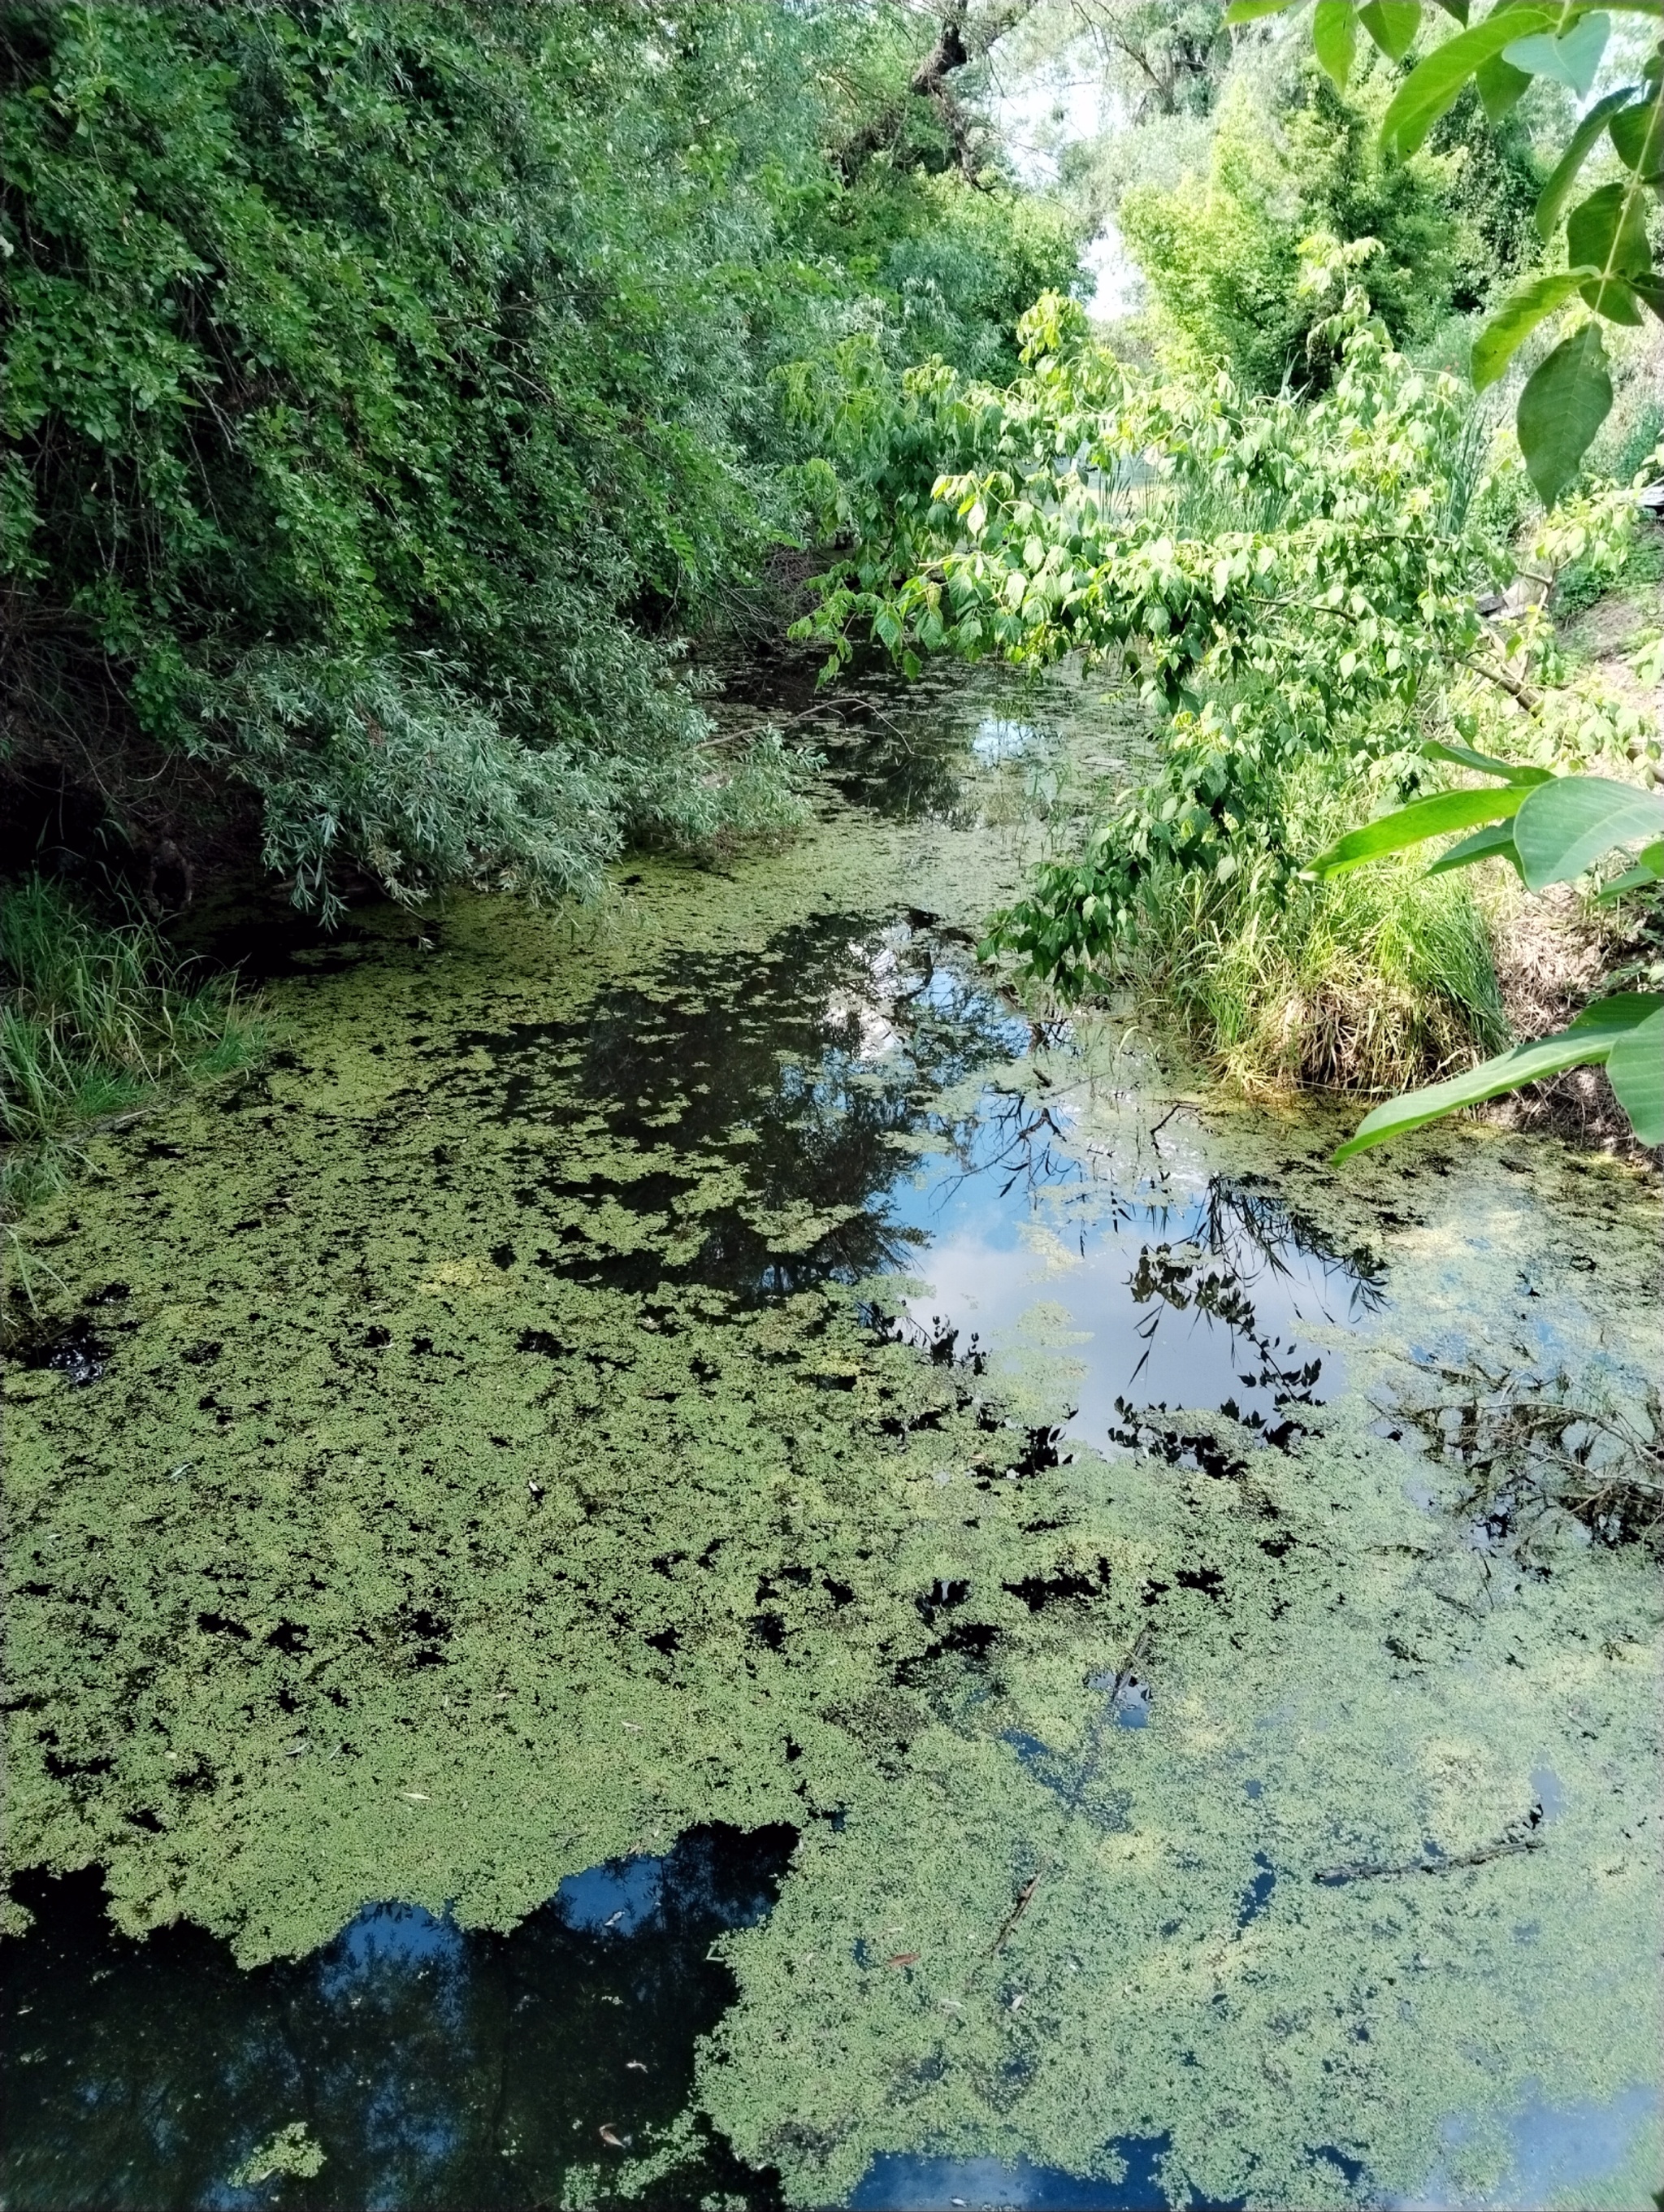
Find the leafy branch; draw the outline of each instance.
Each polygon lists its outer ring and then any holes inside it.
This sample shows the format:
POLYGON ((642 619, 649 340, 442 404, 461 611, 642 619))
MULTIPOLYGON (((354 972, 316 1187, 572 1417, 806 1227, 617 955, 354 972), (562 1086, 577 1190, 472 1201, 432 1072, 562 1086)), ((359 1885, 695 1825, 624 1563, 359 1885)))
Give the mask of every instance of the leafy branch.
MULTIPOLYGON (((1545 245, 1552 243, 1564 217, 1566 268, 1532 277, 1499 307, 1473 343, 1471 374, 1479 391, 1500 380, 1520 348, 1544 322, 1576 300, 1609 322, 1638 325, 1646 309, 1664 319, 1664 281, 1654 269, 1645 214, 1646 194, 1664 191, 1664 38, 1647 58, 1639 82, 1606 94, 1581 120, 1537 202, 1536 226, 1545 245), (1608 138, 1626 174, 1599 187, 1565 213, 1580 171, 1602 137, 1608 138)), ((1561 83, 1582 99, 1592 89, 1616 13, 1660 18, 1658 0, 1497 1, 1481 21, 1468 24, 1467 0, 1444 6, 1463 27, 1430 47, 1401 83, 1381 124, 1382 149, 1406 160, 1472 82, 1493 121, 1517 102, 1533 76, 1561 83)), ((1568 489, 1613 402, 1600 322, 1586 319, 1560 341, 1527 378, 1516 404, 1516 432, 1532 481, 1548 507, 1568 489)), ((1360 28, 1395 63, 1410 52, 1422 24, 1421 0, 1392 0, 1392 5, 1316 0, 1312 27, 1316 58, 1339 88, 1351 74, 1360 28)), ((1303 0, 1233 0, 1223 20, 1234 25, 1288 11, 1303 0)))

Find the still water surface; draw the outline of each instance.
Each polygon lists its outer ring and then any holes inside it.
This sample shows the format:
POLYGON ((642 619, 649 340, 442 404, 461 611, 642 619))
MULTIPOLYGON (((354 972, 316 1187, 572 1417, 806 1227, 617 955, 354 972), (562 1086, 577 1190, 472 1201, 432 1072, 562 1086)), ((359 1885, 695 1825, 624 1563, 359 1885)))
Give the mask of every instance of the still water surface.
POLYGON ((1393 1411, 1392 1375, 1461 1353, 1633 1381, 1650 1322, 1611 1298, 1651 1228, 1630 1184, 1461 1132, 1341 1189, 1321 1165, 1330 1129, 1201 1111, 1127 1025, 1031 1019, 976 966, 974 929, 1126 738, 1114 716, 1064 689, 1011 702, 984 683, 853 698, 829 747, 843 798, 794 861, 632 872, 599 939, 466 908, 430 927, 373 916, 333 950, 272 963, 290 1034, 270 1075, 225 1104, 155 1121, 55 1226, 47 1256, 69 1294, 29 1337, 23 1412, 40 1437, 20 1627, 25 1710, 48 1717, 22 1749, 25 1933, 6 1942, 6 2202, 18 2206, 1054 2205, 1635 2203, 1650 2142, 1649 1579, 1564 1517, 1484 1537, 1393 1411), (102 1737, 83 1717, 121 1680, 102 1737))

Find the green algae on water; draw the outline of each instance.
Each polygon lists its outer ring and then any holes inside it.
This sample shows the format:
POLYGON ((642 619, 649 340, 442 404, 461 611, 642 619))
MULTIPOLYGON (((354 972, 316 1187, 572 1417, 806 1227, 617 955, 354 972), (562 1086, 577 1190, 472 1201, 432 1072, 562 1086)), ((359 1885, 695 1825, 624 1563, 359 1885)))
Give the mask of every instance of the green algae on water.
MULTIPOLYGON (((697 2106, 800 2204, 846 2194, 877 2154, 922 2148, 1109 2174, 1117 2137, 1163 2136, 1169 2185, 1272 2206, 1412 2192, 1442 2160, 1470 2191, 1503 2172, 1508 2118, 1535 2094, 1563 2105, 1610 2100, 1656 2065, 1656 1590, 1646 1564, 1549 1513, 1525 1547, 1477 1545, 1447 1480, 1382 1419, 1380 1389, 1422 1344, 1460 1334, 1526 1352, 1530 1292, 1553 1298, 1570 1357, 1632 1365, 1652 1318, 1603 1295, 1650 1233, 1631 1183, 1528 1148, 1554 1211, 1485 1132, 1333 1180, 1318 1125, 1181 1116, 1165 1158, 1224 1165, 1383 1255, 1399 1316, 1345 1340, 1351 1387, 1281 1453, 1216 1413, 1186 1417, 1235 1475, 1130 1453, 1033 1448, 1067 1406, 1069 1346, 1037 1279, 1033 1336, 979 1373, 871 1329, 873 1275, 930 1261, 873 1231, 876 1194, 959 1127, 1004 1049, 944 959, 926 972, 889 925, 903 905, 969 930, 1024 864, 1023 836, 832 813, 807 848, 714 872, 649 864, 598 930, 486 902, 459 902, 424 950, 395 916, 276 992, 288 1052, 225 1105, 197 1100, 101 1150, 107 1174, 42 1217, 43 1255, 65 1288, 38 1327, 78 1346, 76 1359, 20 1369, 11 1393, 10 1849, 16 1867, 102 1867, 116 1921, 137 1933, 184 1916, 227 1937, 245 1962, 311 1950, 382 1898, 507 1929, 576 1871, 712 1822, 795 1826, 796 1857, 770 1918, 723 1943, 740 1994, 701 2055, 697 2106), (883 1028, 913 986, 919 1043, 892 1051, 883 1028)), ((1001 1081, 1087 1079, 1071 1140, 1101 1155, 1142 1127, 1127 1062, 1082 1035, 1001 1081)), ((699 2117, 692 2109, 604 2185, 669 2169, 699 2117)))

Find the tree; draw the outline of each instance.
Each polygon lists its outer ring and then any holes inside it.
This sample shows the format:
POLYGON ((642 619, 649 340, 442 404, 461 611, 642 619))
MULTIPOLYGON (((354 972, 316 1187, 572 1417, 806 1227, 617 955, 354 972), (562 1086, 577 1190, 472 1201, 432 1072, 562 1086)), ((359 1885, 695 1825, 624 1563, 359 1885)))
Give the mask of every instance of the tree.
POLYGON ((981 162, 967 182, 975 118, 958 80, 1021 6, 777 5, 774 0, 483 0, 471 7, 365 1, 16 0, 0 24, 0 238, 10 311, 0 336, 0 590, 6 732, 0 769, 136 847, 139 872, 164 851, 204 856, 250 823, 301 902, 330 914, 356 880, 407 898, 452 879, 582 892, 626 837, 696 843, 799 819, 800 774, 777 745, 725 749, 677 664, 679 647, 802 521, 790 372, 865 335, 887 362, 917 346, 982 370, 1003 365, 1019 306, 1076 272, 1073 232, 981 162), (896 100, 934 137, 916 161, 866 125, 896 100))
MULTIPOLYGON (((1474 344, 1472 374, 1477 390, 1496 382, 1538 325, 1576 302, 1610 322, 1637 324, 1647 308, 1664 319, 1664 283, 1655 271, 1645 213, 1648 195, 1664 191, 1664 38, 1658 41, 1636 81, 1606 94, 1581 118, 1538 202, 1538 230, 1551 242, 1564 223, 1567 269, 1533 278, 1501 307, 1474 344), (1582 167, 1604 135, 1619 157, 1623 173, 1570 207, 1582 167)), ((1312 865, 1326 876, 1457 827, 1483 824, 1434 865, 1443 868, 1506 856, 1533 890, 1576 878, 1616 848, 1644 848, 1607 891, 1655 894, 1664 876, 1664 795, 1597 777, 1561 777, 1488 762, 1476 764, 1497 781, 1484 812, 1465 792, 1385 817, 1342 841, 1312 865)), ((1551 77, 1584 98, 1593 88, 1611 30, 1611 13, 1586 5, 1535 7, 1498 0, 1483 20, 1469 25, 1466 5, 1449 9, 1464 27, 1426 54, 1401 84, 1382 124, 1382 143, 1400 160, 1411 155, 1472 81, 1491 116, 1505 114, 1535 75, 1551 77)), ((1339 1156, 1348 1157, 1440 1116, 1576 1065, 1602 1064, 1640 1141, 1664 1145, 1664 994, 1622 993, 1594 1003, 1561 1035, 1519 1046, 1448 1081, 1389 1102, 1370 1115, 1339 1156)), ((1532 373, 1521 392, 1515 422, 1528 471, 1545 503, 1552 507, 1570 484, 1612 402, 1599 321, 1583 315, 1532 373)), ((1355 8, 1351 0, 1316 0, 1313 37, 1321 62, 1339 86, 1351 75, 1361 27, 1394 61, 1409 52, 1421 25, 1418 0, 1388 0, 1355 8)), ((1234 0, 1226 19, 1238 23, 1283 10, 1289 0, 1234 0)), ((1656 16, 1656 8, 1615 0, 1618 11, 1656 16)))

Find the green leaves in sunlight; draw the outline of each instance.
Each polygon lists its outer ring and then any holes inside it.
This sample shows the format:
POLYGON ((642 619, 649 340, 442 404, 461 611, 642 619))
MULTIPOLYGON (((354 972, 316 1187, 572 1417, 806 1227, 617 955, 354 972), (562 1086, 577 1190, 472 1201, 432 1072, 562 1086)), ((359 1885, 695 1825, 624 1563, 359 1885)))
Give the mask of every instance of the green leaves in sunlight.
POLYGON ((1578 99, 1585 98, 1592 87, 1611 32, 1611 15, 1599 10, 1576 19, 1564 33, 1543 32, 1527 36, 1504 48, 1503 59, 1529 76, 1542 76, 1569 88, 1578 99))
POLYGON ((1357 10, 1358 21, 1379 49, 1394 63, 1402 58, 1413 43, 1419 27, 1421 12, 1419 0, 1365 0, 1357 10))
POLYGON ((1566 776, 1532 790, 1519 813, 1514 836, 1527 883, 1533 890, 1577 878, 1613 848, 1664 834, 1664 795, 1605 777, 1566 776))
POLYGON ((1664 841, 1660 841, 1645 848, 1631 867, 1606 884, 1599 895, 1599 903, 1609 903, 1638 890, 1651 889, 1664 880, 1664 841))
POLYGON ((1528 765, 1505 762, 1481 753, 1458 740, 1425 740, 1421 749, 1428 757, 1497 776, 1506 782, 1528 786, 1551 781, 1551 770, 1528 765))
POLYGON ((1664 1000, 1655 1000, 1654 1012, 1615 1039, 1606 1060, 1607 1075, 1640 1142, 1652 1146, 1664 1145, 1664 1000))
POLYGON ((1514 843, 1513 822, 1506 820, 1491 824, 1461 840, 1429 866, 1429 876, 1453 872, 1489 858, 1505 858, 1518 872, 1520 865, 1514 843))
MULTIPOLYGON (((1612 895, 1652 894, 1664 878, 1664 799, 1631 786, 1500 759, 1473 743, 1507 708, 1476 678, 1527 711, 1539 757, 1637 757, 1633 709, 1606 703, 1557 657, 1546 611, 1487 596, 1519 573, 1520 471, 1472 394, 1516 377, 1518 454, 1544 507, 1564 509, 1539 535, 1550 568, 1587 560, 1591 578, 1615 576, 1641 524, 1630 489, 1581 479, 1614 396, 1603 326, 1664 307, 1648 230, 1664 167, 1659 107, 1664 54, 1634 56, 1664 23, 1657 0, 1317 1, 1308 11, 1330 137, 1411 195, 1436 161, 1500 158, 1485 126, 1540 79, 1533 118, 1565 116, 1561 149, 1515 173, 1520 250, 1495 258, 1473 295, 1495 303, 1471 350, 1471 390, 1417 356, 1413 320, 1391 298, 1399 259, 1432 293, 1437 248, 1411 256, 1350 207, 1297 236, 1298 296, 1321 303, 1294 344, 1259 349, 1282 297, 1255 264, 1251 316, 1211 292, 1234 250, 1211 212, 1232 198, 1222 166, 1198 193, 1127 193, 1122 226, 1159 307, 1154 365, 1127 362, 1044 301, 1024 323, 1023 374, 1003 389, 942 369, 914 371, 887 429, 912 489, 849 534, 799 634, 830 643, 837 665, 874 641, 902 665, 940 651, 1041 669, 1071 657, 1122 684, 1157 723, 1162 748, 1148 773, 1110 793, 1083 853, 1044 864, 984 945, 1063 994, 1150 987, 1233 1073, 1278 992, 1290 1036, 1321 994, 1289 948, 1334 931, 1349 979, 1333 991, 1335 1042, 1276 1048, 1281 1077, 1382 1090, 1491 1053, 1481 1066, 1380 1107, 1342 1156, 1560 1067, 1617 1053, 1613 1081, 1641 1132, 1656 1125, 1650 1001, 1608 1000, 1562 1036, 1494 1053, 1507 1034, 1487 921, 1462 870, 1496 859, 1530 888, 1577 877, 1612 851, 1647 845, 1612 895), (1409 1024, 1436 1001, 1448 1025, 1373 1060, 1356 1036, 1385 1035, 1397 1013, 1360 1012, 1387 969, 1374 920, 1397 907, 1442 949, 1394 1000, 1409 1024), (1213 981, 1240 957, 1241 988, 1191 990, 1199 944, 1213 981), (1336 138, 1335 107, 1357 124, 1365 66, 1373 126, 1336 138), (1360 872, 1435 840, 1429 865, 1360 872), (1576 736, 1546 708, 1553 693, 1580 707, 1576 736), (1429 762, 1458 772, 1462 789, 1430 790, 1429 762), (1607 90, 1599 74, 1619 50, 1631 81, 1607 90)), ((1294 0, 1234 0, 1223 21, 1243 27, 1293 12, 1294 0)), ((1216 148, 1235 130, 1246 162, 1270 126, 1224 109, 1216 148)))
POLYGON ((1527 788, 1516 785, 1489 789, 1452 791, 1418 800, 1346 835, 1309 864, 1310 873, 1326 880, 1368 862, 1412 847, 1433 837, 1477 825, 1503 823, 1518 812, 1527 794, 1527 788))
POLYGON ((1583 283, 1581 294, 1587 303, 1612 320, 1636 325, 1642 319, 1628 280, 1649 271, 1651 261, 1643 196, 1634 180, 1609 184, 1589 195, 1572 213, 1567 222, 1567 250, 1573 264, 1594 267, 1600 273, 1598 280, 1583 283))
POLYGON ((1296 0, 1232 0, 1232 4, 1225 11, 1224 21, 1227 26, 1248 24, 1286 11, 1296 3, 1296 0))
POLYGON ((1584 455, 1612 408, 1612 389, 1599 325, 1589 322, 1558 344, 1536 368, 1522 390, 1516 414, 1516 433, 1528 473, 1546 507, 1552 507, 1575 478, 1584 455))
POLYGON ((771 546, 817 526, 817 485, 870 492, 869 453, 824 439, 817 391, 847 392, 860 368, 880 413, 914 359, 1013 373, 1012 325, 1037 293, 1078 283, 1079 222, 1054 195, 972 184, 896 130, 932 31, 891 9, 759 1, 361 6, 356 0, 92 0, 7 8, 0 38, 0 246, 8 311, 0 315, 0 556, 10 629, 31 645, 9 661, 6 735, 25 774, 76 780, 76 806, 141 845, 156 814, 155 746, 202 765, 190 804, 241 819, 301 904, 328 921, 355 884, 410 900, 456 882, 556 897, 596 890, 609 857, 644 836, 683 848, 786 830, 801 819, 805 757, 771 737, 718 746, 677 639, 720 620, 771 546), (95 721, 112 734, 99 757, 64 771, 54 732, 95 721))
POLYGON ((1512 1048, 1450 1079, 1400 1096, 1376 1109, 1333 1157, 1339 1163, 1444 1116, 1581 1065, 1605 1063, 1641 1143, 1664 1144, 1664 1000, 1652 994, 1620 994, 1588 1006, 1564 1032, 1512 1048), (1622 1046, 1615 1073, 1613 1054, 1622 1046))
POLYGON ((1625 165, 1644 182, 1655 186, 1664 183, 1664 93, 1655 88, 1651 99, 1625 108, 1612 117, 1609 133, 1612 145, 1625 165))
MULTIPOLYGON (((1565 218, 1567 268, 1536 276, 1515 289, 1487 324, 1472 349, 1472 379, 1477 391, 1499 380, 1521 346, 1542 324, 1576 298, 1607 320, 1637 325, 1648 307, 1664 317, 1664 284, 1652 270, 1645 193, 1664 187, 1664 99, 1661 48, 1646 64, 1644 82, 1609 92, 1580 119, 1538 198, 1534 223, 1544 243, 1551 245, 1565 218), (1600 138, 1606 133, 1631 174, 1599 187, 1565 215, 1577 177, 1600 138)), ((1533 77, 1546 79, 1582 101, 1594 87, 1611 38, 1613 10, 1575 3, 1547 8, 1526 0, 1498 0, 1487 15, 1426 52, 1394 93, 1381 125, 1382 144, 1402 161, 1410 157, 1473 81, 1493 123, 1514 105, 1533 77)), ((1599 332, 1591 327, 1569 334, 1538 367, 1521 393, 1515 427, 1532 481, 1546 507, 1553 507, 1571 483, 1612 403, 1612 385, 1599 332)), ((1321 64, 1339 86, 1351 71, 1357 31, 1349 10, 1321 0, 1314 21, 1314 44, 1321 64)), ((1395 46, 1409 9, 1376 39, 1394 59, 1409 48, 1395 46)), ((1619 0, 1620 12, 1657 16, 1648 0, 1619 0)))

